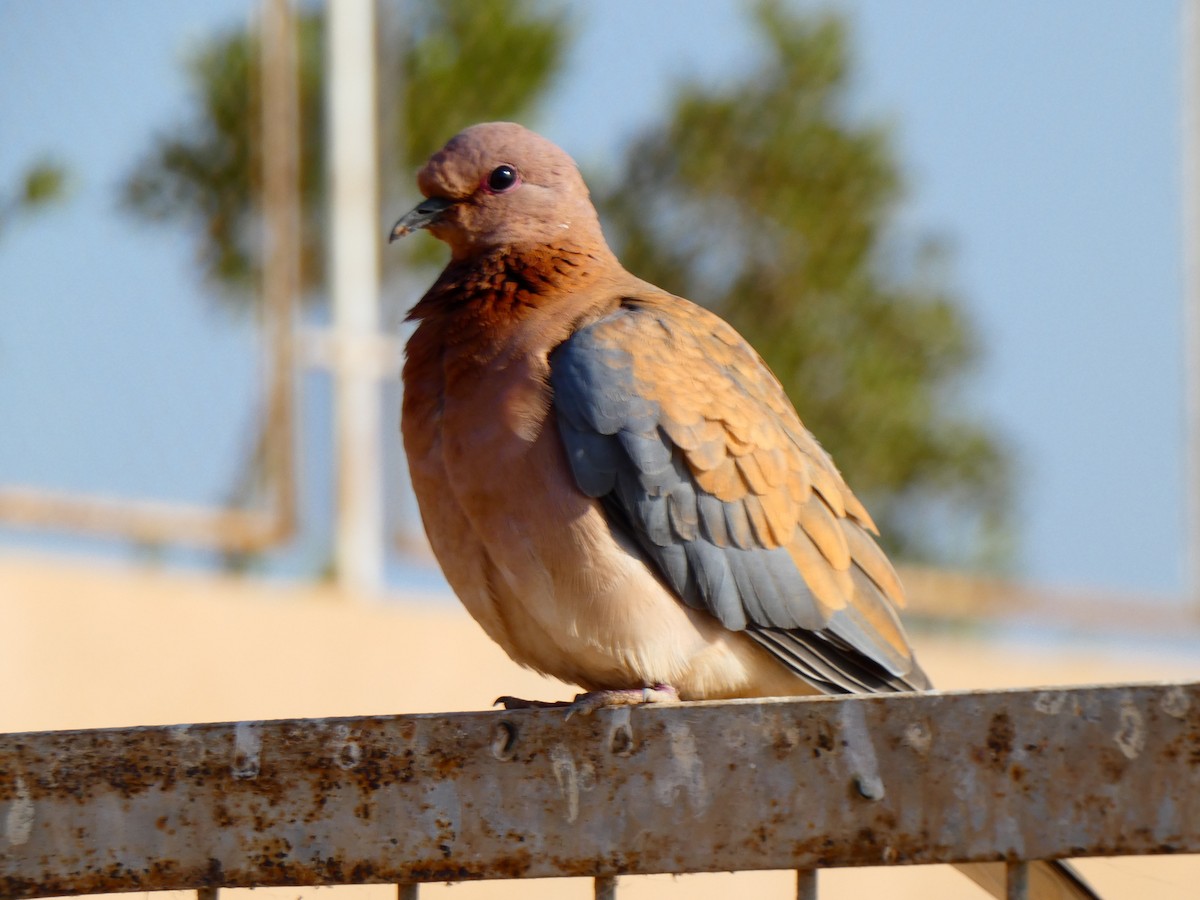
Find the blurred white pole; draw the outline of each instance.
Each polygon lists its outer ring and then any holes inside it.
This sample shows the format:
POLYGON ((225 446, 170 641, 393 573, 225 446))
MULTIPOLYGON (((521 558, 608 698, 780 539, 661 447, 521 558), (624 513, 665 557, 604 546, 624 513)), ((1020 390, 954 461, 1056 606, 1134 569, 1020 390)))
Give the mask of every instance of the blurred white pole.
POLYGON ((375 0, 331 0, 327 4, 329 95, 328 121, 331 149, 330 159, 333 325, 337 347, 335 371, 335 448, 337 472, 336 565, 338 580, 344 587, 372 593, 382 587, 384 559, 381 462, 380 402, 377 368, 361 349, 377 338, 380 234, 377 205, 375 0))
POLYGON ((1183 166, 1182 178, 1184 211, 1183 240, 1185 307, 1185 383, 1186 413, 1185 461, 1187 530, 1186 539, 1187 590, 1190 600, 1200 610, 1200 0, 1182 0, 1181 11, 1183 77, 1182 94, 1183 166))
POLYGON ((1181 11, 1183 80, 1182 91, 1183 168, 1182 177, 1184 210, 1183 241, 1185 308, 1185 399, 1186 405, 1185 462, 1187 530, 1186 537, 1187 592, 1190 600, 1200 609, 1200 0, 1182 0, 1181 11))

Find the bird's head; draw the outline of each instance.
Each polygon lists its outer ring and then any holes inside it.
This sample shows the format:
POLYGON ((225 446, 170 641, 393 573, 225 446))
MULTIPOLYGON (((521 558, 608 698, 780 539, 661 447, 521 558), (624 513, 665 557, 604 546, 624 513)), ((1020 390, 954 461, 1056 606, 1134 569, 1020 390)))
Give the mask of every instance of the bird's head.
POLYGON ((454 259, 463 259, 498 248, 553 244, 563 241, 582 246, 598 240, 602 244, 598 219, 585 185, 572 158, 551 142, 518 124, 501 122, 475 125, 457 134, 418 172, 418 186, 426 199, 395 223, 390 235, 391 242, 423 227, 450 246, 454 259))

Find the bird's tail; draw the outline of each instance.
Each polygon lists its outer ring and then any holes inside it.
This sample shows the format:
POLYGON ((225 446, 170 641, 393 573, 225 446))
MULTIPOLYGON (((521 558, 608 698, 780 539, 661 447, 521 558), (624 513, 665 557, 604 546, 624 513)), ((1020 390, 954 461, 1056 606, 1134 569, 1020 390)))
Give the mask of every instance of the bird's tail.
MULTIPOLYGON (((1073 867, 1062 861, 1034 861, 1029 868, 1029 900, 1100 900, 1099 896, 1091 889, 1073 867)), ((962 863, 954 867, 990 893, 994 897, 1003 900, 1006 896, 1006 873, 1004 863, 962 863)))

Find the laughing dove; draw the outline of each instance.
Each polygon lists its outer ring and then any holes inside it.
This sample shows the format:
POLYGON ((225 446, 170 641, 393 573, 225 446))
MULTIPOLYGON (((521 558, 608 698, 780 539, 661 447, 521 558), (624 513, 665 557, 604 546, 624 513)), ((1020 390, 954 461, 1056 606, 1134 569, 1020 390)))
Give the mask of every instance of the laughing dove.
MULTIPOLYGON (((606 244, 585 185, 572 159, 553 144, 517 124, 477 124, 453 138, 418 174, 423 201, 394 226, 392 239, 423 227, 450 246, 452 261, 409 315, 418 325, 406 348, 402 429, 414 489, 432 547, 454 591, 491 638, 523 665, 584 687, 604 704, 669 696, 697 699, 915 690, 929 687, 896 615, 905 600, 899 579, 875 541, 872 519, 800 419, 771 371, 741 336, 716 315, 628 274, 606 244)), ((1091 897, 1067 871, 1040 865, 1065 892, 1037 896, 1091 897)))

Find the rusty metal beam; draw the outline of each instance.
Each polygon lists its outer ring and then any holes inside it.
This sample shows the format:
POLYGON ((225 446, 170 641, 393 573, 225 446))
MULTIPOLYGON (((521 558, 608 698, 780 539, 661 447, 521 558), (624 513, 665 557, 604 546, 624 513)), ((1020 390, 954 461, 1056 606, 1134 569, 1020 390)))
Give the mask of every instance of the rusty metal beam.
POLYGON ((0 736, 0 895, 9 897, 258 885, 304 885, 786 868, 1030 859, 1072 856, 1200 852, 1200 683, 1065 689, 705 703, 605 711, 568 720, 555 710, 217 724, 0 736))

